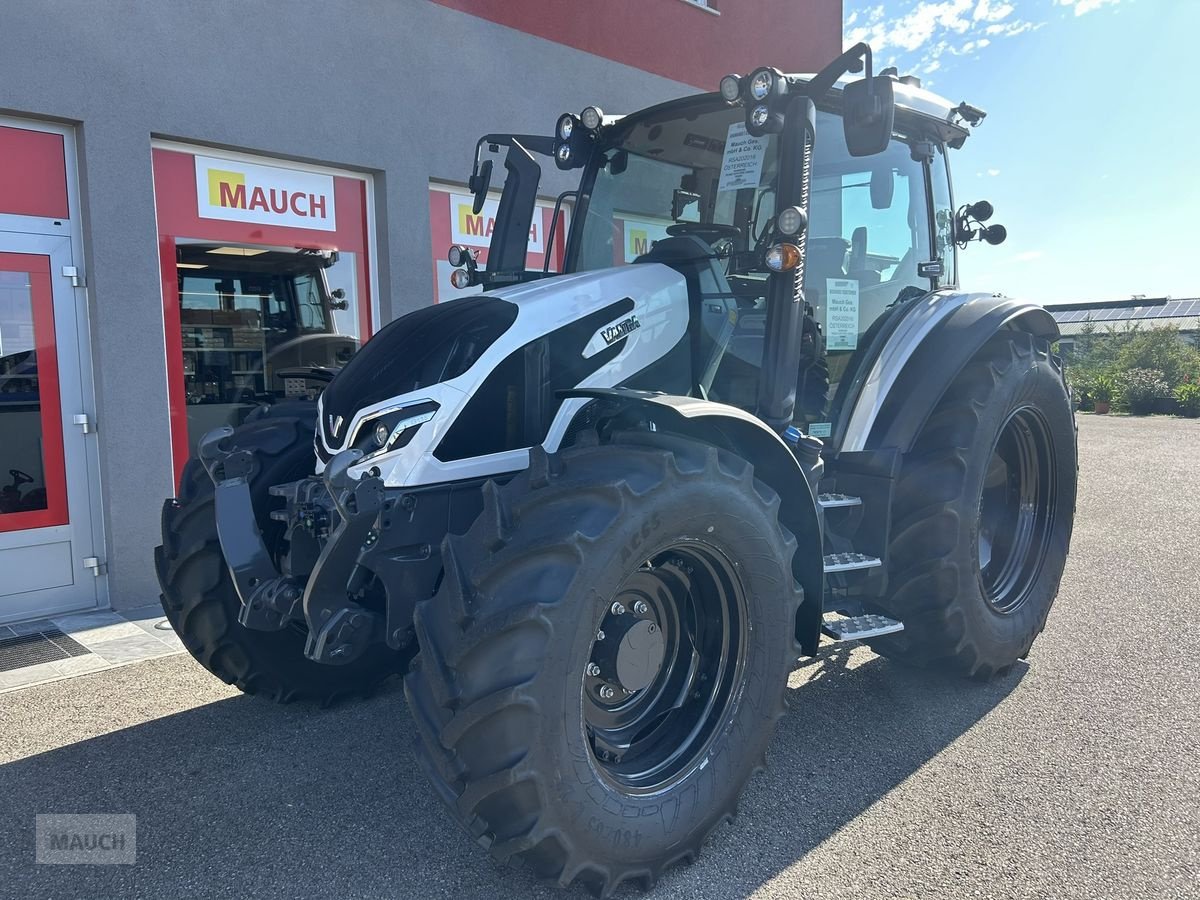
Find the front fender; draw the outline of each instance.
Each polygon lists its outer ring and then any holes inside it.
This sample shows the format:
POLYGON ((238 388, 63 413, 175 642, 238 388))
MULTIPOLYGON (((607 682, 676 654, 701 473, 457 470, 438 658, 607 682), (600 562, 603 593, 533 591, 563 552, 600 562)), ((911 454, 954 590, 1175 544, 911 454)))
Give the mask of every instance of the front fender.
POLYGON ((753 415, 735 407, 691 397, 653 393, 624 388, 566 390, 560 396, 601 400, 618 411, 634 410, 654 424, 657 431, 671 433, 734 452, 751 463, 758 478, 770 486, 781 497, 780 520, 797 538, 799 548, 793 560, 794 575, 804 590, 806 598, 800 609, 796 628, 797 639, 806 654, 815 653, 819 641, 824 589, 822 525, 814 489, 788 445, 773 430, 753 415))

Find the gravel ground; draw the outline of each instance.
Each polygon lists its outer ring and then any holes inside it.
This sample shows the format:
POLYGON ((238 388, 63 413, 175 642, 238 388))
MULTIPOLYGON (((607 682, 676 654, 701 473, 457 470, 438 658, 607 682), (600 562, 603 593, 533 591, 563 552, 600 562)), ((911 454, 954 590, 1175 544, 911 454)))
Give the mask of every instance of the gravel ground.
MULTIPOLYGON (((1200 897, 1200 493, 1196 479, 1200 422, 1080 416, 1082 479, 1073 549, 1056 608, 1027 662, 1002 680, 983 686, 907 670, 858 647, 829 649, 794 674, 791 709, 774 740, 769 770, 748 787, 737 824, 717 830, 699 863, 666 876, 653 897, 735 897, 1200 897)), ((451 823, 415 768, 409 745, 412 726, 398 684, 366 703, 327 711, 274 707, 232 692, 184 655, 0 696, 0 896, 219 896, 580 897, 543 888, 522 874, 499 868, 451 823), (137 864, 124 867, 34 866, 33 815, 40 812, 129 812, 138 815, 137 864)))

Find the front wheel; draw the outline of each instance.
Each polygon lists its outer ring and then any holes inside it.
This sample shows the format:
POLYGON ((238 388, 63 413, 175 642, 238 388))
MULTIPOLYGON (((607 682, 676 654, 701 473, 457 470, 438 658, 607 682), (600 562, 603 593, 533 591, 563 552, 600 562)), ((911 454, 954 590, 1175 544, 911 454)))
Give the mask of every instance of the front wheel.
POLYGON ((982 679, 1001 673, 1026 654, 1043 627, 1058 590, 1072 533, 1077 478, 1075 429, 1071 402, 1059 367, 1046 341, 1021 332, 1005 332, 992 338, 947 391, 905 458, 895 494, 889 554, 889 596, 882 604, 888 613, 905 622, 905 631, 871 642, 882 654, 918 664, 936 666, 982 679))
POLYGON ((445 577, 437 595, 417 607, 418 662, 406 680, 406 691, 418 728, 417 754, 436 789, 469 832, 499 859, 523 863, 539 876, 566 886, 577 881, 604 897, 626 880, 647 889, 673 863, 694 858, 710 830, 731 816, 747 779, 763 764, 765 748, 782 711, 787 675, 796 660, 794 617, 803 596, 791 573, 796 541, 778 521, 779 499, 739 457, 694 442, 646 434, 624 436, 618 444, 575 447, 551 458, 535 449, 530 468, 502 487, 488 485, 483 513, 465 536, 444 543, 445 577))

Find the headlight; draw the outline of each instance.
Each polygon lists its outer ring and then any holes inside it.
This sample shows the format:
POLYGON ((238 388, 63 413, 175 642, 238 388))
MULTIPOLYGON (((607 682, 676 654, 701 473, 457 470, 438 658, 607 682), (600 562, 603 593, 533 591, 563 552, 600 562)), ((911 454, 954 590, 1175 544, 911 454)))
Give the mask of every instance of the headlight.
POLYGON ((728 102, 733 103, 739 99, 741 90, 741 77, 735 74, 730 74, 723 77, 720 82, 719 89, 721 96, 728 102))
POLYGON ((770 117, 769 108, 765 105, 761 105, 754 108, 751 114, 751 121, 754 126, 758 128, 764 127, 767 123, 770 117))
POLYGON ((437 403, 425 399, 369 419, 359 428, 353 446, 363 452, 363 460, 406 446, 422 424, 432 419, 439 407, 437 403))
POLYGON ((571 159, 571 149, 569 144, 564 143, 559 145, 556 152, 557 159, 560 164, 565 165, 569 163, 571 159))
POLYGON ((798 235, 806 227, 806 216, 801 208, 793 206, 784 209, 777 216, 776 225, 779 232, 788 236, 798 235))
POLYGON ((589 130, 593 131, 599 128, 603 121, 603 112, 597 107, 589 106, 582 111, 580 119, 584 127, 589 130))
POLYGON ((770 271, 778 273, 793 270, 800 262, 800 251, 798 247, 789 243, 783 243, 772 246, 765 255, 765 264, 770 271))
POLYGON ((752 77, 750 85, 750 94, 753 99, 760 102, 766 99, 772 92, 774 86, 775 76, 770 70, 763 69, 756 72, 752 77))
POLYGON ((569 140, 574 130, 575 122, 575 117, 569 113, 561 116, 558 121, 556 131, 558 137, 560 141, 565 141, 569 140))

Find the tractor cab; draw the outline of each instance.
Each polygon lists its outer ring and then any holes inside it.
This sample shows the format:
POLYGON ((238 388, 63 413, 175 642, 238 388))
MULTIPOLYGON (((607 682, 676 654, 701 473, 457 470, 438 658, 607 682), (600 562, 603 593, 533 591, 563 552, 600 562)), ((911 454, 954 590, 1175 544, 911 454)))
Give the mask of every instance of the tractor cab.
POLYGON ((780 430, 793 423, 816 436, 837 441, 852 382, 891 313, 941 288, 957 285, 957 246, 962 218, 955 215, 947 162, 947 149, 960 146, 983 113, 925 92, 915 79, 888 74, 852 80, 844 72, 868 52, 856 47, 819 75, 787 75, 765 67, 745 76, 726 76, 717 92, 664 103, 626 116, 609 116, 594 107, 558 118, 553 137, 488 135, 480 141, 470 186, 481 205, 493 179, 492 153, 506 148, 504 189, 487 267, 479 270, 465 247, 451 249, 455 285, 491 288, 552 274, 525 268, 525 239, 536 196, 548 186, 572 212, 563 261, 564 273, 660 262, 683 275, 688 289, 690 343, 685 392, 751 411, 780 430))

